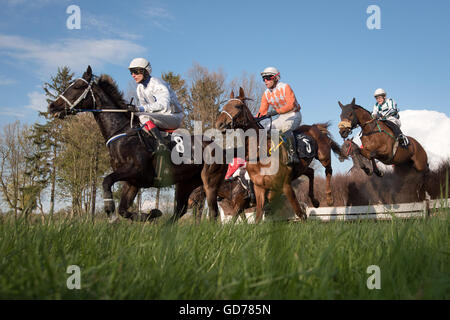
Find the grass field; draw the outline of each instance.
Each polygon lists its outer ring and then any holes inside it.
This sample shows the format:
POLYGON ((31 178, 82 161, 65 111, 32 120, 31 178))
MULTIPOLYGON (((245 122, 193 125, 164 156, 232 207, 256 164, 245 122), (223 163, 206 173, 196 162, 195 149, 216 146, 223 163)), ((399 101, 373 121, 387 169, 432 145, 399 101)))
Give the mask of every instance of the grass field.
POLYGON ((167 228, 162 222, 151 224, 132 223, 123 220, 117 224, 111 225, 104 219, 91 220, 82 218, 27 221, 3 216, 0 221, 0 299, 450 299, 450 270, 449 213, 443 212, 438 216, 427 219, 383 221, 340 222, 322 223, 314 220, 303 223, 265 223, 258 225, 215 225, 205 221, 197 226, 186 221, 167 228), (66 282, 71 275, 66 272, 69 265, 78 265, 81 271, 81 290, 68 290, 66 282), (381 271, 381 289, 368 290, 366 284, 369 275, 366 269, 371 265, 378 265, 381 271))

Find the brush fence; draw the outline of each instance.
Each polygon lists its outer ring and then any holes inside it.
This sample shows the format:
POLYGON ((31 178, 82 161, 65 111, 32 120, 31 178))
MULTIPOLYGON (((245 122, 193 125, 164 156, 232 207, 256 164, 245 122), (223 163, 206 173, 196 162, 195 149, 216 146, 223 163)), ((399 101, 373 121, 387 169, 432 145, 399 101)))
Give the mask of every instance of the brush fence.
MULTIPOLYGON (((397 204, 385 204, 358 206, 306 208, 308 219, 326 221, 341 220, 345 221, 354 220, 370 219, 385 220, 390 220, 394 218, 408 218, 427 217, 435 211, 441 208, 449 208, 450 199, 442 200, 428 200, 421 202, 397 204)), ((297 221, 297 218, 290 208, 285 207, 278 215, 268 215, 264 214, 263 220, 268 221, 297 221)), ((237 221, 241 222, 245 220, 249 223, 255 223, 255 211, 245 212, 245 218, 239 217, 237 221)), ((225 215, 219 203, 220 218, 223 223, 227 223, 232 221, 232 217, 225 215)))

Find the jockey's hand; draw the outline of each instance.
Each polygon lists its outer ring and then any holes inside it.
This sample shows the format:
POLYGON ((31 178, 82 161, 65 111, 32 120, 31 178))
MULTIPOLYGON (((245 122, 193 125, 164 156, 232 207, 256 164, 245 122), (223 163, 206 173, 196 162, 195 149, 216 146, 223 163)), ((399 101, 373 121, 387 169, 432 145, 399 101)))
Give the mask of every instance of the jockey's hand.
POLYGON ((128 111, 136 113, 140 112, 144 112, 145 110, 143 106, 136 106, 132 104, 127 105, 128 111))

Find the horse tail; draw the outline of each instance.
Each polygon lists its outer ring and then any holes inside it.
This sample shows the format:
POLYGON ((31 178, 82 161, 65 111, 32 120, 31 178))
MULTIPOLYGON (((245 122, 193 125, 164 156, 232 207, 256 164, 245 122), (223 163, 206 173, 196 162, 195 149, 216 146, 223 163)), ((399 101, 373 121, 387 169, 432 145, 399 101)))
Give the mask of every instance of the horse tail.
POLYGON ((313 124, 313 126, 315 126, 319 129, 321 133, 325 135, 330 146, 332 150, 336 155, 341 157, 345 157, 344 152, 342 152, 340 145, 334 140, 331 134, 328 129, 332 122, 328 121, 324 123, 313 124))

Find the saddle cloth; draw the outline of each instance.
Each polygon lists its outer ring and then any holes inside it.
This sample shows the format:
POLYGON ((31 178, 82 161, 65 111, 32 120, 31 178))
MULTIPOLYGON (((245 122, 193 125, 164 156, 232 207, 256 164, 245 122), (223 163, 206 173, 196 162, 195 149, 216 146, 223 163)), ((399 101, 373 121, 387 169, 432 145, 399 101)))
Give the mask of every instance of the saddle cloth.
POLYGON ((301 158, 313 158, 317 156, 317 145, 316 141, 309 136, 305 134, 299 133, 301 134, 295 134, 296 146, 297 153, 300 159, 301 158))

